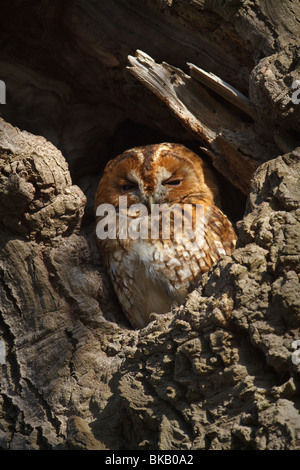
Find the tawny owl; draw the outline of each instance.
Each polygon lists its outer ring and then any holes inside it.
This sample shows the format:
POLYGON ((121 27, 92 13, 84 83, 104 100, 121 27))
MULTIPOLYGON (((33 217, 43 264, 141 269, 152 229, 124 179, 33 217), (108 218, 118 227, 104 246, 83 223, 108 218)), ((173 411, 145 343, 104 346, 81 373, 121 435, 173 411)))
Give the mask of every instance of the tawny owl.
POLYGON ((211 171, 200 157, 182 145, 167 143, 134 148, 126 151, 108 163, 101 178, 96 195, 95 204, 97 220, 97 241, 100 252, 116 293, 126 316, 134 328, 144 327, 149 321, 151 313, 163 314, 171 311, 172 306, 183 303, 187 295, 197 284, 202 274, 207 271, 222 255, 231 253, 235 247, 236 235, 231 224, 218 207, 219 201, 219 193, 216 181, 211 171))

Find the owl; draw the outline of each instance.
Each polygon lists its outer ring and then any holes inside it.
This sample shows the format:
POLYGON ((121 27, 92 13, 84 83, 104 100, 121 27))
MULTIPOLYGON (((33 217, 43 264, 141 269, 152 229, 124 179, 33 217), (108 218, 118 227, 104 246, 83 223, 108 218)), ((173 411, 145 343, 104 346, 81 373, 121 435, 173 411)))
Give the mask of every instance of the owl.
POLYGON ((190 291, 196 287, 203 273, 207 272, 220 257, 234 250, 237 237, 230 222, 219 208, 220 200, 217 182, 211 170, 201 158, 183 145, 170 143, 163 143, 133 148, 126 151, 109 162, 105 168, 96 193, 95 202, 97 244, 103 261, 125 315, 134 328, 142 328, 148 324, 152 313, 161 314, 170 312, 173 306, 182 304, 190 291))

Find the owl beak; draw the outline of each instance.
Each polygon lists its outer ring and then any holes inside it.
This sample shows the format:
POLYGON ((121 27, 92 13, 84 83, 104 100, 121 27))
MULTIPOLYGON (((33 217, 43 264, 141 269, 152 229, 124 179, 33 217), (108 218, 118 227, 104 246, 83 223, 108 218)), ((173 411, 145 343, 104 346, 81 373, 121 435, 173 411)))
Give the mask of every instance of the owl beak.
POLYGON ((148 205, 150 212, 152 209, 152 205, 153 207, 154 201, 153 196, 149 196, 148 199, 148 205))

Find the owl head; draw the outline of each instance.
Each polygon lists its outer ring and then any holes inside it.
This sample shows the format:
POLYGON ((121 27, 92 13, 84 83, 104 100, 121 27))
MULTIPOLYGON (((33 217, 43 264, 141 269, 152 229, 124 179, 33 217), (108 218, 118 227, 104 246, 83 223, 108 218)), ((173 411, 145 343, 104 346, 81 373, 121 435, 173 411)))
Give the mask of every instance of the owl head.
POLYGON ((126 151, 109 162, 106 166, 96 194, 95 205, 96 209, 100 204, 107 203, 117 207, 119 203, 119 197, 126 195, 128 206, 135 204, 143 204, 150 208, 152 204, 163 204, 192 203, 201 200, 218 205, 219 198, 217 182, 212 172, 201 158, 183 145, 170 143, 164 143, 133 148, 126 151))

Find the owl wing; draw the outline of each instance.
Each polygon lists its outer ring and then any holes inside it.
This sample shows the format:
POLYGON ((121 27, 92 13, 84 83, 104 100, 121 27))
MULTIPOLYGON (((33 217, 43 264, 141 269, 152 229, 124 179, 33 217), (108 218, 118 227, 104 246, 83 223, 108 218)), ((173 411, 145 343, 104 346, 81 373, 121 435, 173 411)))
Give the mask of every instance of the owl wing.
POLYGON ((153 262, 151 269, 157 273, 157 277, 161 276, 160 280, 162 287, 165 286, 169 289, 169 294, 180 297, 185 297, 188 292, 196 285, 203 273, 207 272, 220 257, 227 254, 231 254, 235 247, 237 237, 230 222, 220 209, 213 205, 201 203, 203 204, 186 204, 184 210, 181 206, 181 214, 184 214, 184 222, 187 222, 187 229, 182 231, 178 234, 175 228, 171 234, 170 239, 165 239, 154 241, 153 262))
MULTIPOLYGON (((187 230, 178 234, 174 227, 170 229, 170 234, 168 238, 159 237, 152 239, 149 233, 148 238, 132 240, 126 247, 119 245, 119 249, 113 250, 110 254, 107 267, 118 297, 128 318, 134 327, 140 327, 146 325, 150 312, 162 313, 170 311, 172 304, 179 304, 183 302, 190 291, 196 287, 202 274, 208 271, 212 266, 222 255, 231 253, 235 246, 236 236, 231 224, 226 217, 217 207, 207 204, 202 204, 197 218, 196 204, 186 206, 186 211, 177 207, 178 213, 184 214, 184 219, 187 223, 187 230)), ((160 226, 160 235, 164 234, 161 226, 160 226)), ((176 219, 176 207, 173 214, 176 219)))

